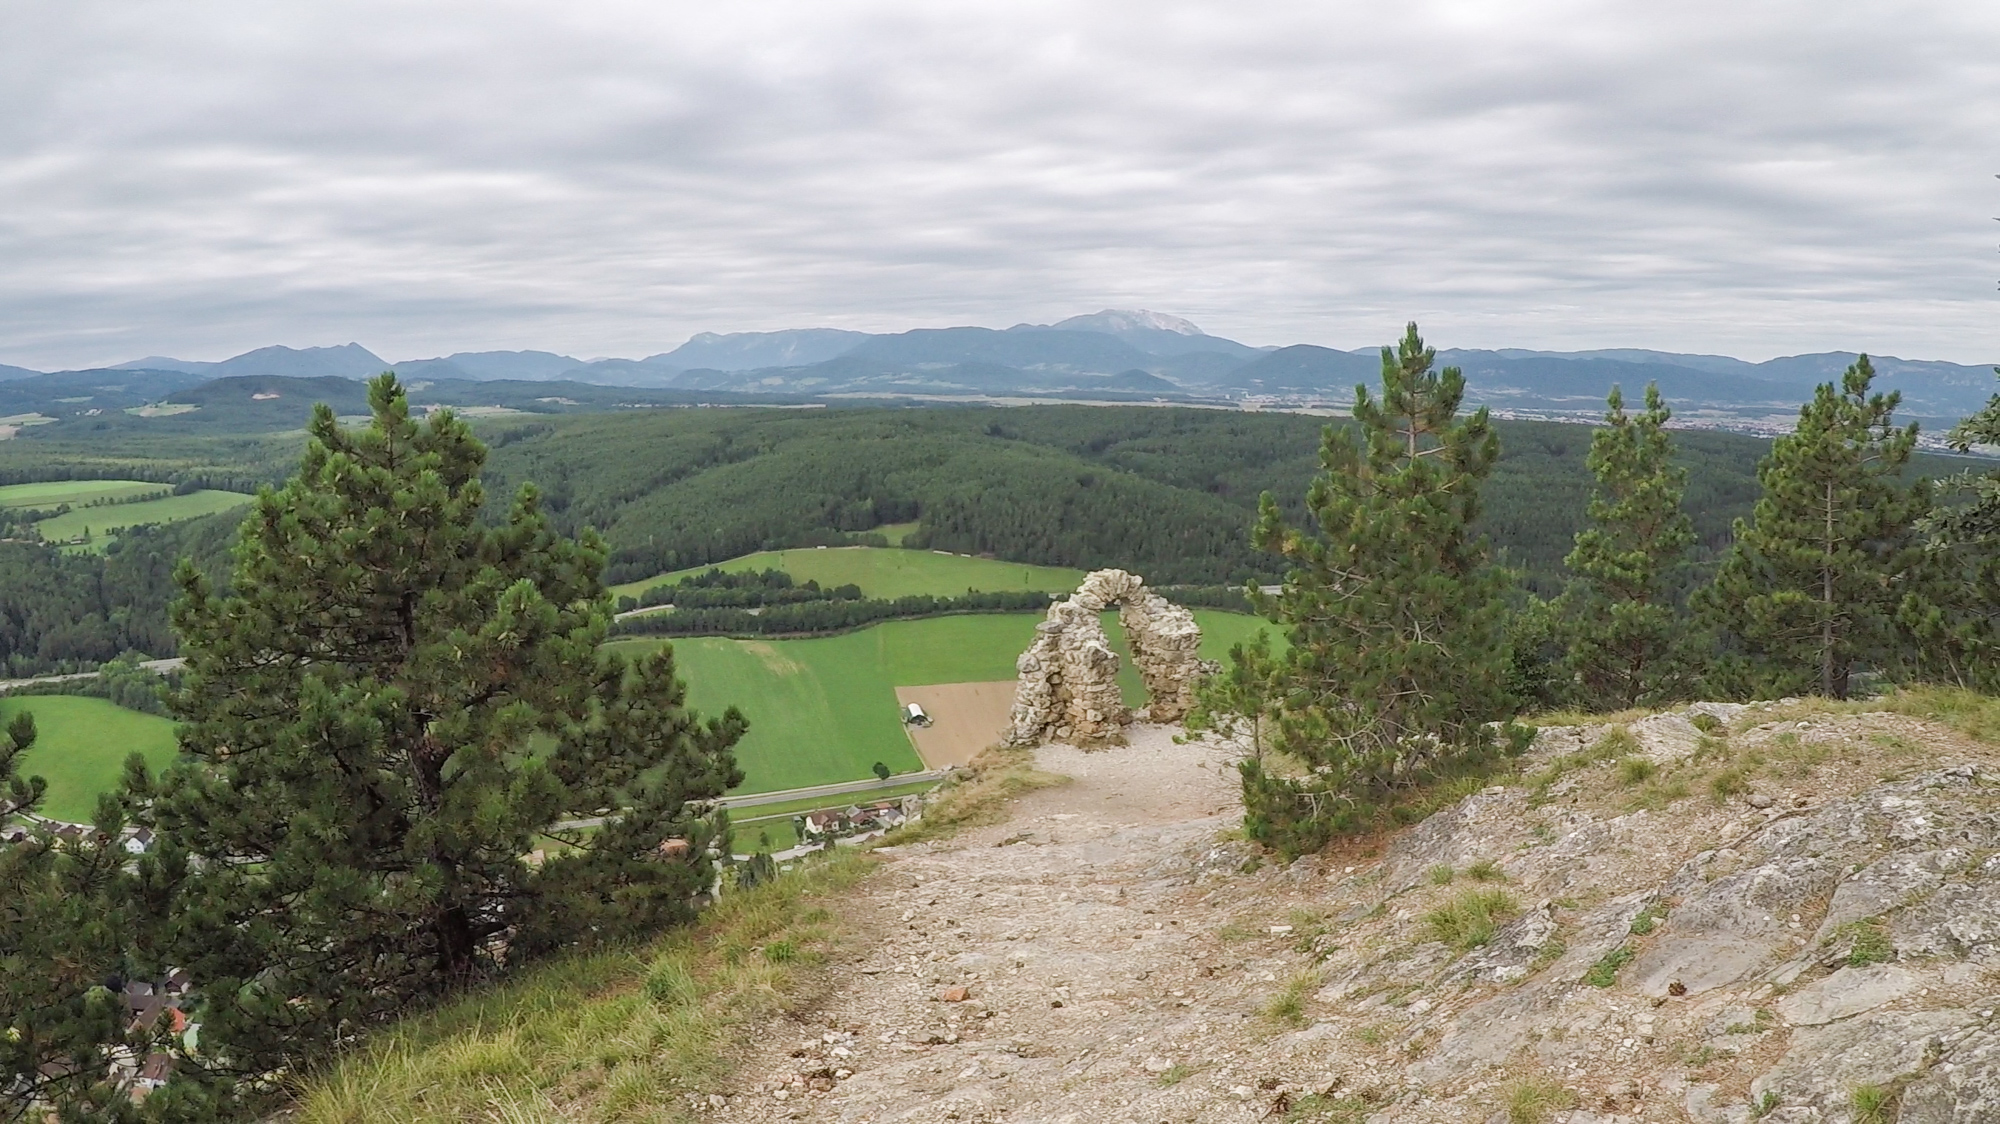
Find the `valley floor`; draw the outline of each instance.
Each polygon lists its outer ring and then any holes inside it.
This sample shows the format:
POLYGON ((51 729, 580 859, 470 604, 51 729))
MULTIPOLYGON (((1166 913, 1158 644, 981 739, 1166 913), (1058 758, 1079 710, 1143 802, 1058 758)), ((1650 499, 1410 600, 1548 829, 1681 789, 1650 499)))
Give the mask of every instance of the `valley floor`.
POLYGON ((721 1121, 1005 1121, 1011 1124, 1305 1120, 1383 1124, 1702 1121, 1851 1122, 1893 1119, 1938 1124, 2000 1119, 2000 754, 1937 723, 1891 713, 1716 706, 1698 731, 1689 711, 1610 726, 1547 729, 1516 779, 1476 794, 1369 852, 1329 853, 1280 868, 1233 838, 1240 814, 1231 753, 1214 743, 1175 745, 1172 728, 1137 727, 1131 746, 1094 753, 1045 746, 1038 764, 1073 781, 1019 798, 1007 822, 900 849, 839 906, 849 938, 829 966, 822 1001, 766 1025, 731 1088, 706 1099, 703 1118, 721 1121))

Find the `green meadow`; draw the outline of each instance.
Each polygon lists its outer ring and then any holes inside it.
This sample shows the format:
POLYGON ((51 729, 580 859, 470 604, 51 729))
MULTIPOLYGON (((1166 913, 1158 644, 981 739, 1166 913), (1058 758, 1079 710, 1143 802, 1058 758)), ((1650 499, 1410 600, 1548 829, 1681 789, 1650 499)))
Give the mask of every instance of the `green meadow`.
POLYGON ((122 708, 104 699, 76 696, 27 696, 0 699, 0 727, 25 708, 34 714, 40 736, 19 765, 21 776, 40 775, 48 781, 48 792, 40 812, 52 818, 87 823, 94 815, 98 794, 118 786, 126 759, 135 751, 141 753, 156 772, 169 764, 177 752, 173 723, 164 718, 122 708))
MULTIPOLYGON (((739 792, 769 791, 865 778, 877 760, 901 774, 924 768, 900 724, 895 687, 1012 679, 1016 657, 1030 644, 1040 613, 1004 613, 896 621, 833 637, 772 640, 688 638, 672 642, 694 706, 711 715, 736 704, 753 723, 737 753, 748 777, 739 792)), ((1079 571, 890 548, 828 548, 762 552, 722 564, 730 571, 776 568, 830 586, 852 583, 874 598, 1006 589, 1065 591, 1083 580, 1079 571)), ((116 783, 125 754, 136 747, 161 763, 172 756, 172 733, 165 720, 123 710, 101 699, 55 696, 5 702, 49 713, 35 763, 51 781, 51 816, 88 816, 98 791, 116 783)), ((42 523, 44 536, 57 541, 90 532, 90 549, 99 549, 120 526, 188 518, 245 504, 249 497, 227 492, 202 493, 77 510, 42 523)), ((1207 658, 1224 659, 1230 646, 1269 626, 1257 617, 1197 609, 1207 658)), ((92 481, 0 489, 0 503, 78 502, 83 487, 158 487, 130 482, 92 481), (19 489, 41 489, 24 499, 9 499, 19 489)), ((1128 655, 1119 676, 1129 703, 1141 704, 1144 693, 1128 655)), ((1106 613, 1106 627, 1118 651, 1127 652, 1115 613, 1106 613)), ((665 641, 638 639, 614 642, 628 652, 650 650, 665 641)), ((617 587, 629 594, 678 575, 617 587)))
POLYGON ((236 508, 250 503, 253 497, 239 493, 215 490, 202 490, 183 495, 170 495, 157 499, 86 508, 77 507, 65 514, 41 521, 37 525, 44 540, 54 543, 72 543, 87 550, 100 551, 122 529, 135 525, 177 522, 236 508))
POLYGON ((133 496, 151 494, 167 495, 172 491, 171 485, 127 480, 64 480, 0 486, 0 508, 28 508, 51 509, 66 503, 74 507, 99 500, 125 499, 133 496))
MULTIPOLYGON (((1075 589, 1084 577, 1083 571, 897 548, 831 547, 758 552, 721 563, 716 567, 730 572, 783 570, 800 583, 812 580, 827 588, 853 583, 869 598, 890 599, 913 595, 956 596, 972 589, 983 592, 1025 590, 1064 592, 1075 589)), ((695 567, 613 587, 613 595, 638 597, 645 590, 706 571, 709 567, 695 567)))
MULTIPOLYGON (((1012 679, 1016 657, 1031 643, 1038 613, 964 615, 891 622, 833 637, 778 640, 687 638, 672 641, 680 674, 688 681, 691 704, 711 715, 734 703, 750 718, 751 728, 736 752, 747 777, 741 792, 769 791, 863 778, 878 759, 900 774, 923 768, 899 721, 895 687, 1012 679)), ((1258 618, 1212 610, 1194 611, 1204 633, 1202 652, 1206 658, 1224 659, 1230 646, 1272 626, 1258 618)), ((1137 704, 1144 694, 1128 656, 1120 673, 1128 701, 1137 704)), ((615 647, 633 653, 654 649, 667 640, 617 641, 615 647)), ((1127 651, 1114 614, 1107 614, 1107 629, 1117 651, 1127 651)))

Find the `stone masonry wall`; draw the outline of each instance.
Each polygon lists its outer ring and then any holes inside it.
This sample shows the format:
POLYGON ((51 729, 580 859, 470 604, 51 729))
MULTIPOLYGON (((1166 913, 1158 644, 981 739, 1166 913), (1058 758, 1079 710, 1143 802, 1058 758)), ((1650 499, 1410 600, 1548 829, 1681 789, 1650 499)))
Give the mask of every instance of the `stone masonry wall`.
POLYGON ((1030 648, 1017 660, 1018 683, 1006 739, 1009 744, 1032 745, 1052 738, 1082 745, 1122 741, 1122 728, 1136 717, 1125 707, 1116 679, 1120 664, 1101 625, 1100 614, 1113 604, 1121 606, 1121 620, 1150 703, 1142 717, 1159 723, 1177 720, 1188 711, 1197 679, 1209 669, 1199 657, 1200 630, 1191 613, 1146 589, 1141 578, 1121 570, 1109 569, 1092 572, 1068 600, 1053 603, 1030 648))

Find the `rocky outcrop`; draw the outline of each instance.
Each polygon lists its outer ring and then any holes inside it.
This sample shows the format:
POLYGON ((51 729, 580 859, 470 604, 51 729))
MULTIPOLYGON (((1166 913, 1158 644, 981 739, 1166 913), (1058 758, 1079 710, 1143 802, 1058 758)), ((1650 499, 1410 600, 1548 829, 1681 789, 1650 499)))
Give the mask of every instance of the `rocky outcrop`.
MULTIPOLYGON (((1641 810, 1610 818, 1562 808, 1562 799, 1497 788, 1434 817, 1393 845, 1382 872, 1389 890, 1415 894, 1429 871, 1496 853, 1525 820, 1544 825, 1545 839, 1516 845, 1500 866, 1535 907, 1433 980, 1503 983, 1430 1025, 1433 1041, 1405 1075, 1429 1088, 1462 1086, 1498 1069, 1532 1065, 1586 1086, 1617 1072, 1646 1075, 1640 1086, 1703 1124, 1744 1124, 1753 1119, 1846 1124, 1860 1090, 1901 1101, 1901 1120, 1947 1124, 2000 1116, 2000 785, 1973 764, 1959 764, 1827 799, 1809 789, 1782 800, 1747 795, 1693 818, 1641 810), (1692 855, 1650 877, 1645 866, 1674 853, 1663 834, 1709 841, 1692 855), (1559 900, 1560 938, 1540 916, 1559 900)), ((1814 743, 1847 750, 1902 719, 1865 715, 1759 727, 1760 744, 1736 748, 1815 759, 1814 743)), ((1633 723, 1637 758, 1667 758, 1684 713, 1633 723)), ((1359 970, 1322 997, 1337 1002, 1388 979, 1414 982, 1407 962, 1359 970)), ((1545 741, 1576 736, 1574 729, 1546 732, 1545 741)))
POLYGON ((1145 588, 1142 578, 1119 569, 1093 571, 1069 599, 1053 603, 1030 648, 1017 659, 1018 684, 1006 739, 1010 744, 1031 745, 1054 739, 1085 745, 1118 741, 1134 715, 1125 707, 1116 677, 1121 663, 1102 627, 1100 613, 1116 604, 1138 671, 1148 693, 1147 720, 1166 723, 1183 717, 1192 704, 1195 684, 1208 669, 1199 656, 1200 630, 1191 613, 1145 588))
POLYGON ((1241 837, 1235 747, 1136 723, 1117 754, 1043 746, 1036 766, 1071 780, 1008 804, 1010 818, 947 842, 890 849, 882 873, 855 891, 878 926, 854 947, 851 981, 791 1034, 776 1034, 749 1071, 765 1080, 711 1117, 726 1124, 988 1121, 1361 1122, 1380 1124, 1994 1124, 2000 1121, 2000 748, 1921 715, 1933 703, 1905 696, 1899 714, 1838 704, 1699 705, 1629 722, 1548 729, 1518 762, 1418 825, 1282 865, 1241 837))

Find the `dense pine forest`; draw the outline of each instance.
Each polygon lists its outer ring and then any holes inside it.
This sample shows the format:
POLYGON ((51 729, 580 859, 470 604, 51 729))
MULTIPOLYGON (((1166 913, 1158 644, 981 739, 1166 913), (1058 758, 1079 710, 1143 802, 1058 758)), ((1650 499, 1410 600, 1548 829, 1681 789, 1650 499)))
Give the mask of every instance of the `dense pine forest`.
MULTIPOLYGON (((622 582, 783 546, 852 540, 881 524, 917 521, 921 526, 903 544, 1047 565, 1129 567, 1160 583, 1213 584, 1282 577, 1279 560, 1254 548, 1247 535, 1260 493, 1271 491, 1299 518, 1327 419, 1293 414, 1181 409, 1049 406, 1001 410, 718 411, 582 416, 495 427, 490 479, 506 485, 529 479, 543 486, 545 503, 566 531, 595 525, 613 548, 610 578, 622 582)), ((1588 500, 1590 428, 1552 423, 1496 421, 1502 453, 1489 483, 1480 527, 1536 589, 1553 589, 1588 500)), ((1770 442, 1743 435, 1692 431, 1677 433, 1701 546, 1711 556, 1727 544, 1731 519, 1747 513, 1758 491, 1754 468, 1770 442)), ((1950 472, 1940 458, 1921 458, 1916 471, 1950 472)))

